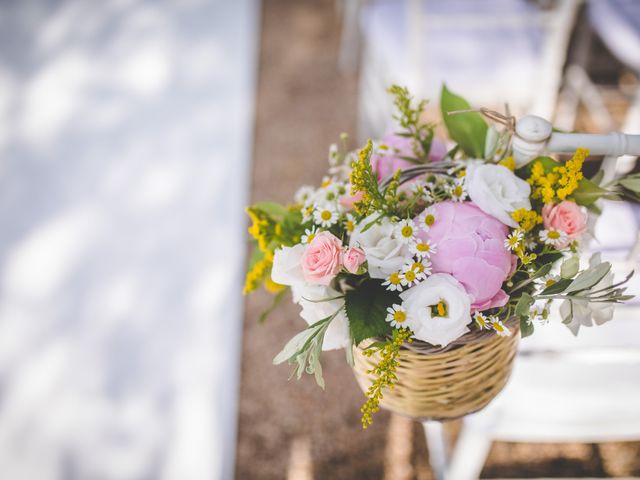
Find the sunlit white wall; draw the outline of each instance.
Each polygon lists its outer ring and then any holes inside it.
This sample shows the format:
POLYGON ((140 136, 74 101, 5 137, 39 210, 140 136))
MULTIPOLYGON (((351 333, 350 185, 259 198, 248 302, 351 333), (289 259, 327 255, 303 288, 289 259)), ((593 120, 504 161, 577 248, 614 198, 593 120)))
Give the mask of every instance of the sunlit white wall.
POLYGON ((231 478, 233 466, 239 360, 241 264, 244 256, 242 206, 246 201, 248 161, 250 152, 257 29, 257 0, 188 0, 156 1, 112 0, 99 2, 42 0, 0 3, 0 477, 14 480, 79 479, 194 479, 231 478))

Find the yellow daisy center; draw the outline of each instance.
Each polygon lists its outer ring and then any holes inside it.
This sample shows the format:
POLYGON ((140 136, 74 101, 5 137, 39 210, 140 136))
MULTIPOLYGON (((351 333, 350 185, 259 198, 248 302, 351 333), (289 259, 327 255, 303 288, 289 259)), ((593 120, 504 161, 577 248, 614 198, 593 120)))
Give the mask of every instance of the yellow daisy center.
POLYGON ((424 266, 422 263, 418 262, 414 262, 412 265, 411 269, 417 272, 423 272, 424 270, 424 266))
POLYGON ((410 270, 406 272, 405 272, 404 276, 405 278, 408 282, 412 282, 416 279, 416 275, 414 271, 410 270))
POLYGON ((328 210, 323 210, 320 215, 321 219, 325 221, 329 221, 332 217, 332 212, 331 212, 328 210))
POLYGON ((399 323, 403 323, 406 319, 406 313, 402 311, 395 311, 393 317, 395 321, 399 323))
POLYGON ((307 243, 310 244, 313 240, 315 237, 315 233, 312 233, 307 236, 307 243))
POLYGON ((345 225, 346 230, 350 232, 352 232, 353 231, 355 227, 353 221, 349 220, 348 220, 345 225))
POLYGON ((454 196, 458 197, 462 196, 463 192, 463 191, 462 187, 458 185, 458 186, 455 187, 453 191, 454 196))
POLYGON ((416 245, 416 249, 421 252, 429 252, 430 250, 430 245, 426 243, 419 243, 416 245))
POLYGON ((394 285, 396 285, 400 284, 401 280, 399 273, 392 273, 389 278, 389 282, 394 285))
POLYGON ((555 284, 556 282, 555 280, 550 278, 545 281, 545 287, 549 287, 555 284))
POLYGON ((560 238, 560 234, 558 231, 552 230, 550 231, 549 231, 547 235, 549 239, 555 240, 560 238))
POLYGON ((433 214, 427 214, 424 219, 424 223, 428 226, 432 226, 434 224, 435 220, 435 218, 433 214))
POLYGON ((407 225, 402 228, 401 231, 402 236, 407 238, 412 236, 413 234, 413 229, 412 227, 407 225))
POLYGON ((444 300, 439 301, 436 305, 430 307, 431 309, 431 315, 433 316, 444 317, 447 315, 447 306, 444 300))

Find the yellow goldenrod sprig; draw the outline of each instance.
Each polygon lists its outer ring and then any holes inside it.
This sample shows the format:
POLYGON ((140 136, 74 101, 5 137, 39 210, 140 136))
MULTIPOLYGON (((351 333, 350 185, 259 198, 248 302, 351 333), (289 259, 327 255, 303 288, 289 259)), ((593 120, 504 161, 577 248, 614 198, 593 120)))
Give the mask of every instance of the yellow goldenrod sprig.
POLYGON ((373 423, 372 415, 380 409, 379 404, 383 396, 382 389, 387 388, 393 389, 397 378, 396 373, 399 362, 399 356, 402 345, 406 342, 411 342, 412 331, 406 328, 394 331, 393 339, 378 350, 373 349, 364 350, 363 355, 371 357, 375 352, 379 352, 380 358, 380 362, 371 370, 367 373, 374 374, 376 378, 366 392, 367 400, 361 409, 362 415, 362 426, 365 429, 373 423))
POLYGON ((511 213, 511 217, 518 223, 521 229, 525 232, 532 230, 536 225, 540 224, 543 220, 542 216, 533 210, 528 210, 525 208, 521 208, 511 213))
POLYGON ((583 179, 582 166, 590 151, 583 148, 578 148, 572 158, 563 165, 555 166, 547 173, 542 162, 538 161, 533 164, 528 182, 533 187, 532 198, 541 199, 543 203, 551 203, 556 199, 561 201, 565 199, 570 195, 578 188, 579 182, 583 179))
POLYGON ((247 207, 246 211, 250 218, 252 223, 248 230, 249 234, 256 239, 260 251, 265 252, 269 251, 269 244, 276 234, 276 227, 282 228, 280 226, 273 223, 269 219, 264 213, 257 209, 251 207, 247 207))
POLYGON ((366 215, 372 211, 381 209, 384 204, 384 198, 378 188, 377 178, 372 169, 370 159, 373 149, 372 141, 368 140, 367 144, 358 153, 358 159, 352 162, 352 169, 350 174, 351 194, 354 195, 361 193, 361 200, 354 204, 356 211, 362 215, 366 215))
POLYGON ((247 274, 243 291, 245 295, 257 289, 260 285, 265 277, 269 274, 273 264, 273 254, 271 251, 267 250, 262 258, 255 263, 247 274))

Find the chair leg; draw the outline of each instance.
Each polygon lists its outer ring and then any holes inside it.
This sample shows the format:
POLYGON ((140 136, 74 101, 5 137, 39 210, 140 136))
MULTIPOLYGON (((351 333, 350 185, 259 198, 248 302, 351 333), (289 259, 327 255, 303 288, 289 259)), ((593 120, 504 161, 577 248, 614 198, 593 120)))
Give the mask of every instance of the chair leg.
POLYGON ((446 433, 441 422, 431 421, 422 422, 427 443, 429 457, 429 461, 433 473, 436 480, 445 480, 445 478, 448 462, 448 449, 446 433))
POLYGON ((488 430, 479 425, 465 419, 457 441, 450 459, 450 462, 446 474, 446 478, 452 480, 477 480, 479 477, 493 442, 488 430))

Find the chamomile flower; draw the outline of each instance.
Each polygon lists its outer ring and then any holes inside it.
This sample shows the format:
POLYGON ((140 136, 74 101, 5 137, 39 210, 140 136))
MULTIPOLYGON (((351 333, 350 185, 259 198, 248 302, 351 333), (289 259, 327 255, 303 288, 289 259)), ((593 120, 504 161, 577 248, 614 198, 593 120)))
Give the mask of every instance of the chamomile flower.
POLYGON ((412 269, 410 265, 406 265, 403 269, 402 273, 400 274, 401 284, 405 287, 410 287, 418 283, 424 277, 424 274, 421 274, 412 269), (422 277, 419 279, 418 277, 422 277))
POLYGON ((529 316, 529 322, 531 323, 534 321, 541 325, 549 324, 549 310, 546 305, 535 305, 530 309, 529 316))
POLYGON ((524 237, 522 230, 516 228, 504 241, 504 245, 509 251, 513 251, 520 246, 522 241, 524 237))
POLYGON ((491 327, 498 335, 502 337, 506 337, 511 336, 512 332, 508 329, 500 319, 494 316, 488 318, 490 319, 491 327))
POLYGON ((390 323, 392 327, 399 328, 404 328, 407 320, 408 316, 406 309, 400 305, 394 303, 392 306, 387 308, 387 315, 385 320, 390 323))
POLYGON ((464 179, 458 179, 452 184, 448 185, 447 190, 448 194, 450 195, 452 200, 458 202, 462 202, 467 198, 467 194, 464 183, 464 179))
POLYGON ((403 243, 408 244, 414 242, 416 233, 417 233, 417 228, 413 221, 409 219, 406 219, 399 222, 395 227, 394 231, 395 237, 403 243))
POLYGON ((386 286, 387 290, 400 292, 403 290, 402 281, 402 277, 400 272, 394 272, 387 277, 385 282, 382 283, 382 286, 386 286))
POLYGON ((298 189, 298 190, 295 194, 294 198, 297 203, 305 204, 312 199, 316 192, 316 191, 313 187, 308 185, 305 185, 298 189))
POLYGON ((310 244, 313 240, 318 232, 318 228, 314 226, 310 229, 305 229, 305 233, 301 236, 301 243, 304 244, 310 244))
POLYGON ((542 288, 545 289, 553 285, 558 282, 560 278, 556 275, 549 274, 542 277, 541 277, 539 282, 542 288))
POLYGON ((490 329, 490 322, 488 318, 482 313, 480 312, 476 312, 473 316, 474 321, 477 326, 480 330, 486 329, 490 329))
POLYGON ((425 279, 429 275, 430 275, 432 271, 431 264, 428 260, 424 259, 415 261, 408 266, 415 272, 418 279, 421 280, 425 279))
POLYGON ((352 214, 348 212, 345 216, 344 226, 346 230, 348 233, 352 233, 354 231, 356 224, 355 220, 352 214))
POLYGON ((422 212, 418 217, 418 224, 420 228, 424 231, 428 231, 435 222, 436 221, 435 210, 433 207, 429 207, 422 212))
POLYGON ((312 219, 313 217, 314 212, 315 208, 313 204, 305 204, 301 210, 302 218, 302 223, 306 223, 312 219))
POLYGON ((322 206, 318 205, 315 209, 313 214, 314 222, 319 225, 323 227, 327 228, 331 226, 337 222, 339 216, 336 210, 331 207, 326 205, 322 206))
POLYGON ((437 251, 437 246, 429 240, 419 240, 411 245, 411 252, 420 258, 429 258, 431 254, 436 253, 437 251))
POLYGON ((415 196, 421 198, 425 201, 430 203, 433 202, 434 198, 432 193, 426 185, 418 182, 417 182, 412 185, 411 190, 415 196))
POLYGON ((540 240, 546 244, 559 248, 566 243, 567 239, 567 235, 564 231, 556 229, 545 229, 540 232, 540 240))

